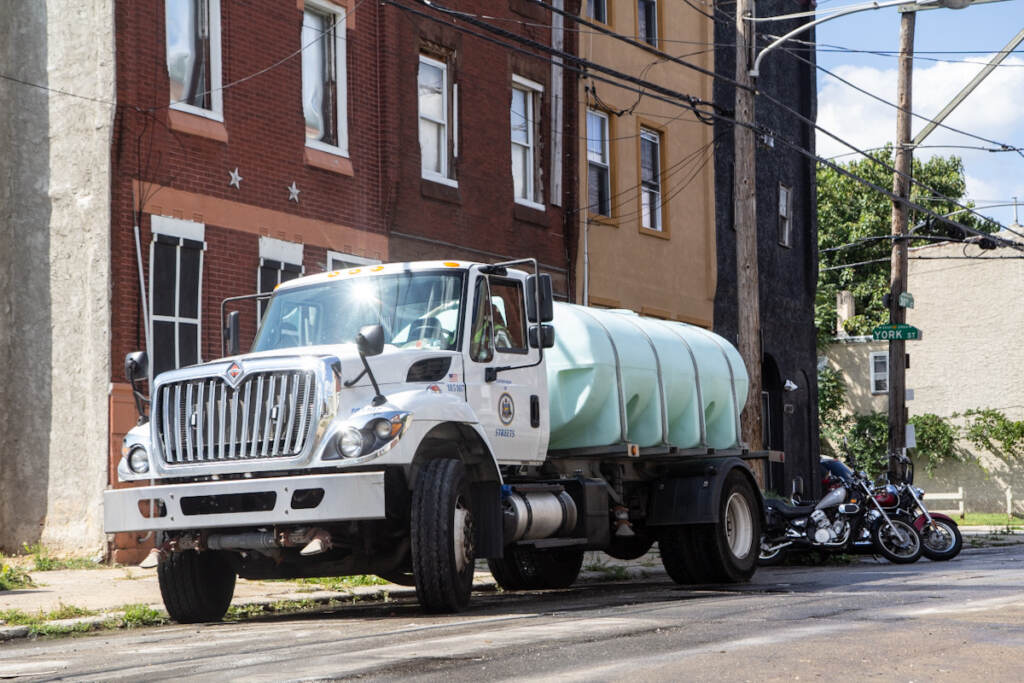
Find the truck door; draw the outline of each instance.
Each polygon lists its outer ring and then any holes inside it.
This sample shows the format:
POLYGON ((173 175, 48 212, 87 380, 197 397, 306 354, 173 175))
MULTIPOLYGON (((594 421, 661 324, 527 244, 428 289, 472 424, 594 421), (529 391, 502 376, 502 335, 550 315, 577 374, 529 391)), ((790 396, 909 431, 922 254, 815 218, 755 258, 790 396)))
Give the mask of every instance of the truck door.
POLYGON ((466 395, 492 445, 497 461, 509 464, 535 463, 543 460, 548 417, 546 413, 545 382, 542 365, 532 365, 539 360, 539 350, 530 348, 528 343, 523 280, 513 277, 478 274, 472 287, 473 295, 465 348, 469 351, 465 369, 466 395), (487 381, 487 368, 512 368, 499 370, 492 382, 487 381))

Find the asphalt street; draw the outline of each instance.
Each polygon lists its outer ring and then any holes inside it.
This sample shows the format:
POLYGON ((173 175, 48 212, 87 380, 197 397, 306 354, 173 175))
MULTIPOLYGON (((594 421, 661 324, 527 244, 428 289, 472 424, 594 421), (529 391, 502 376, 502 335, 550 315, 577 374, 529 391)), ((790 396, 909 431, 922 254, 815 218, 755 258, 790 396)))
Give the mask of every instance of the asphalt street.
POLYGON ((769 681, 773 680, 1018 681, 1024 678, 1024 544, 1000 548, 968 549, 953 562, 899 566, 869 559, 845 566, 785 567, 760 570, 750 584, 735 586, 677 587, 666 578, 588 584, 563 591, 476 594, 468 612, 452 616, 425 616, 412 601, 350 605, 234 623, 165 627, 0 645, 0 677, 24 680, 230 680, 263 681, 345 679, 468 681, 517 679, 574 681, 629 680, 769 681))

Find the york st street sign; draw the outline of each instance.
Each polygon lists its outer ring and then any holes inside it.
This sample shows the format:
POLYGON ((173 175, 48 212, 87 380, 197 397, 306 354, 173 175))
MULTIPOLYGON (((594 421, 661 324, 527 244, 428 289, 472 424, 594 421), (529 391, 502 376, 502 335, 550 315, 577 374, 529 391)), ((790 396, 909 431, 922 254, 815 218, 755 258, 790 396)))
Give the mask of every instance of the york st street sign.
POLYGON ((872 339, 878 341, 899 341, 918 340, 922 338, 921 330, 909 324, 900 323, 898 324, 888 324, 875 327, 872 331, 872 339))

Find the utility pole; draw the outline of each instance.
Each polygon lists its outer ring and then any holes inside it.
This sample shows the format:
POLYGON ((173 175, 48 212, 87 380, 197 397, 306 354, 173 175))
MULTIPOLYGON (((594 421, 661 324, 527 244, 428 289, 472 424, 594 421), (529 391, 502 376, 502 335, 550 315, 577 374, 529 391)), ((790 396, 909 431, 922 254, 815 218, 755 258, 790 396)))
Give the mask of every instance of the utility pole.
MULTIPOLYGON (((908 252, 907 233, 909 208, 906 203, 909 198, 911 186, 912 160, 911 125, 913 52, 916 11, 903 11, 901 15, 899 50, 897 103, 898 107, 893 194, 897 197, 893 201, 891 229, 893 240, 892 248, 889 302, 890 324, 906 323, 906 308, 901 304, 900 296, 907 288, 908 252)), ((891 479, 902 478, 902 469, 898 459, 905 451, 907 422, 905 368, 905 340, 889 340, 888 381, 889 432, 888 437, 889 473, 891 479)))
POLYGON ((751 127, 755 122, 753 84, 749 71, 752 65, 751 55, 754 44, 754 23, 747 18, 752 16, 753 0, 738 0, 736 6, 735 120, 734 131, 734 160, 733 179, 734 225, 736 234, 737 316, 738 349, 749 373, 749 386, 747 398, 741 417, 742 439, 751 450, 762 450, 761 384, 761 351, 759 301, 758 247, 756 200, 755 132, 751 127))

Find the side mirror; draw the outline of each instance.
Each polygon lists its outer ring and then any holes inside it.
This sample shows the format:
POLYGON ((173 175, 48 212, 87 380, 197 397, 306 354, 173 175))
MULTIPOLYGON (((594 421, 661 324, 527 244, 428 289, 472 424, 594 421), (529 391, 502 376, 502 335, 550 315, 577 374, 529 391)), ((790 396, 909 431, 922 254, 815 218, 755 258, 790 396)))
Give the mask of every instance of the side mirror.
POLYGON ((526 302, 527 318, 530 323, 547 322, 553 321, 553 295, 551 277, 547 274, 541 274, 537 276, 531 275, 526 280, 526 302), (538 316, 537 305, 538 285, 539 287, 539 300, 540 308, 538 316))
POLYGON ((376 324, 362 327, 357 335, 355 340, 358 351, 362 356, 366 357, 378 355, 383 352, 384 342, 384 331, 382 325, 376 324))
POLYGON ((125 377, 130 383, 140 379, 145 379, 148 375, 149 368, 148 359, 148 354, 144 351, 136 351, 126 355, 125 360, 125 377))
POLYGON ((227 321, 224 332, 226 347, 225 355, 236 355, 240 353, 239 324, 240 311, 232 311, 227 316, 227 321))
POLYGON ((529 344, 531 348, 553 348, 555 341, 555 331, 553 326, 545 324, 539 325, 531 325, 529 329, 529 344))

